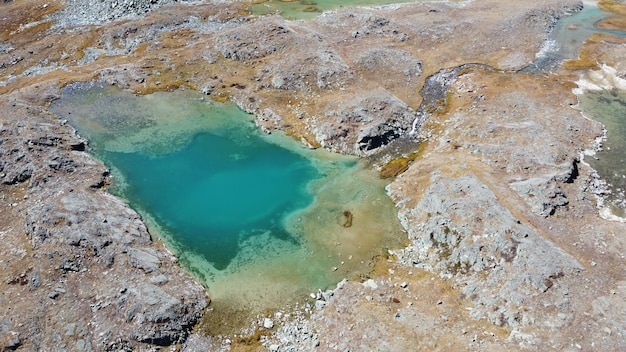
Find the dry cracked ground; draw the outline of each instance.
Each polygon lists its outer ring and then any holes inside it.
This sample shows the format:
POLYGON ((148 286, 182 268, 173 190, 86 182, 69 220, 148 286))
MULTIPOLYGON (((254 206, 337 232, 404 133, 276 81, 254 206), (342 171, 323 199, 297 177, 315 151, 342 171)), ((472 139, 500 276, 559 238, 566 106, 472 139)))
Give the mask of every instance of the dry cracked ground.
MULTIPOLYGON (((533 74, 520 71, 535 59, 557 18, 581 9, 582 3, 574 0, 427 2, 377 8, 343 8, 307 21, 288 21, 276 15, 258 17, 247 14, 245 1, 136 1, 17 0, 0 3, 0 260, 0 348, 4 351, 232 350, 237 351, 386 351, 437 350, 626 351, 626 318, 625 223, 601 218, 597 206, 606 187, 583 159, 583 151, 595 148, 603 126, 581 115, 573 88, 626 89, 626 40, 610 35, 593 35, 580 51, 580 56, 552 71, 533 74), (183 271, 161 241, 152 237, 137 214, 105 191, 110 178, 106 168, 87 154, 88 144, 64 121, 47 110, 65 84, 94 80, 145 94, 160 90, 195 89, 219 101, 231 100, 256 116, 259 129, 282 129, 305 145, 366 157, 386 176, 394 177, 387 189, 408 236, 405 248, 392 250, 387 257, 376 259, 369 277, 345 279, 332 291, 318 293, 309 310, 270 312, 236 336, 212 336, 210 302, 203 288, 183 271)), ((626 5, 620 1, 601 1, 599 5, 615 14, 598 26, 625 30, 626 5)))

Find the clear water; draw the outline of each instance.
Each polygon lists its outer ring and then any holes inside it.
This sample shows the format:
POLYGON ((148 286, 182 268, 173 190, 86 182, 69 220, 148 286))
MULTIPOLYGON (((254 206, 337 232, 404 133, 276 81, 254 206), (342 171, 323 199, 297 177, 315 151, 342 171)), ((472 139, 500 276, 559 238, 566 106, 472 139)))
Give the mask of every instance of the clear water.
POLYGON ((400 3, 416 2, 421 0, 329 0, 317 0, 313 1, 301 0, 268 0, 257 4, 251 5, 249 9, 251 13, 259 15, 264 15, 272 13, 280 13, 280 15, 288 19, 308 19, 316 16, 323 12, 337 9, 341 7, 360 6, 369 6, 386 5, 400 3))
POLYGON ((591 91, 579 96, 580 106, 585 115, 603 123, 607 131, 607 137, 603 145, 603 150, 597 153, 595 158, 589 157, 585 159, 611 187, 612 193, 609 197, 608 204, 613 214, 626 219, 626 95, 626 91, 611 90, 613 91, 591 91))
POLYGON ((252 316, 268 309, 280 309, 290 302, 300 302, 312 292, 330 287, 342 279, 366 273, 373 257, 388 247, 399 247, 404 237, 392 203, 384 191, 385 182, 355 158, 330 153, 323 150, 305 150, 295 141, 278 133, 267 135, 259 133, 253 122, 253 117, 234 106, 207 101, 196 92, 184 91, 137 96, 117 88, 86 84, 64 87, 62 98, 52 104, 51 111, 68 120, 90 143, 93 153, 112 169, 114 180, 112 191, 125 199, 142 214, 151 232, 164 239, 183 265, 208 287, 214 314, 232 315, 234 309, 252 316), (345 212, 349 212, 353 219, 351 226, 347 227, 345 212))

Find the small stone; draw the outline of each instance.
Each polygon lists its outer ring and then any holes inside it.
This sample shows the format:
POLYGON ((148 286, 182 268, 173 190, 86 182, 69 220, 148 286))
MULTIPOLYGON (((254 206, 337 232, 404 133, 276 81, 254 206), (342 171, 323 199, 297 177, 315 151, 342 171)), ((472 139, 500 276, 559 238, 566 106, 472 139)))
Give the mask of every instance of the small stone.
POLYGON ((374 290, 378 288, 378 286, 374 280, 370 279, 367 280, 367 281, 362 284, 366 287, 368 287, 373 290, 374 290))
POLYGON ((274 322, 269 318, 265 318, 263 322, 263 327, 267 329, 272 329, 274 326, 274 322))
POLYGON ((334 296, 334 292, 332 291, 329 291, 325 292, 321 292, 323 300, 327 301, 331 300, 329 299, 334 296))
POLYGON ((51 299, 55 299, 61 294, 57 291, 53 291, 49 293, 48 296, 51 299))
POLYGON ((332 267, 332 269, 331 269, 333 272, 338 270, 338 267, 332 267))
POLYGON ((168 276, 162 275, 164 274, 160 274, 150 278, 150 281, 155 284, 158 285, 162 285, 168 282, 169 281, 167 277, 168 276))
POLYGON ((269 351, 275 352, 279 351, 279 345, 275 344, 271 344, 273 345, 270 345, 269 349, 271 350, 269 351))
POLYGON ((407 282, 402 282, 400 285, 401 288, 407 288, 408 284, 407 282))
POLYGON ((3 346, 3 351, 10 351, 15 350, 19 347, 21 346, 21 342, 19 338, 19 334, 17 332, 11 331, 10 331, 8 335, 5 337, 3 342, 5 343, 4 348, 3 346))

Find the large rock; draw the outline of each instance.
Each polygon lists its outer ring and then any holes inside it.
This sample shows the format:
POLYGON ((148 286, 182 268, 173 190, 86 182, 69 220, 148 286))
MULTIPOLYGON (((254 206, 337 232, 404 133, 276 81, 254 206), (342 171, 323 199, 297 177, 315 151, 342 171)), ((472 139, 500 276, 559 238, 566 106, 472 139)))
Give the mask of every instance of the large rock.
POLYGON ((384 91, 372 91, 367 94, 362 94, 346 101, 331 102, 325 107, 324 122, 312 117, 309 125, 317 140, 327 149, 359 155, 367 155, 409 131, 415 116, 415 111, 397 98, 384 91))

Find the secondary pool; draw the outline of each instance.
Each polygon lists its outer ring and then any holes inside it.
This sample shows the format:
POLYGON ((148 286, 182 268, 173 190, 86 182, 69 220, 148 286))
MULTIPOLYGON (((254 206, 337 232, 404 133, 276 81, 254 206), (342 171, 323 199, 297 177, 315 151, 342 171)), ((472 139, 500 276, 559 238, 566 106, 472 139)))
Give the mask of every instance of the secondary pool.
POLYGON ((337 9, 341 7, 370 6, 375 6, 422 1, 424 0, 345 0, 338 1, 336 0, 317 0, 313 1, 303 0, 270 0, 262 1, 257 1, 249 7, 250 12, 257 15, 264 15, 272 13, 278 13, 283 17, 289 19, 308 19, 316 16, 323 12, 337 9))

